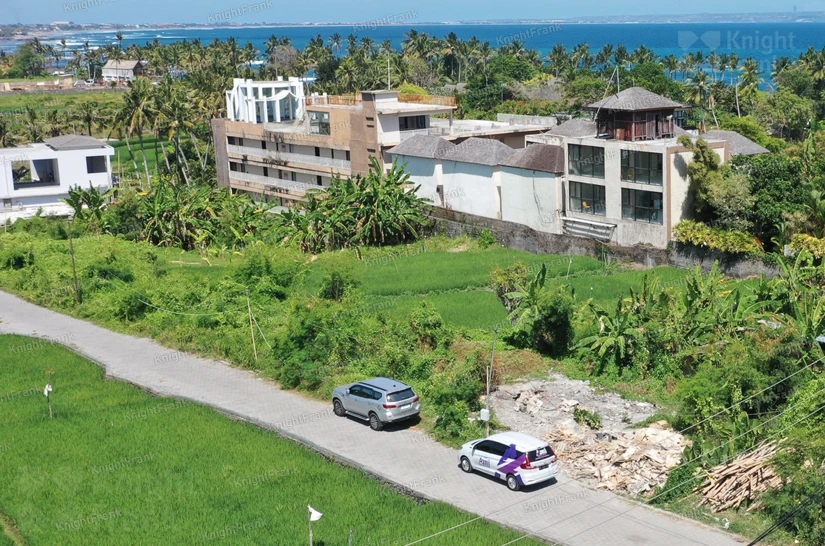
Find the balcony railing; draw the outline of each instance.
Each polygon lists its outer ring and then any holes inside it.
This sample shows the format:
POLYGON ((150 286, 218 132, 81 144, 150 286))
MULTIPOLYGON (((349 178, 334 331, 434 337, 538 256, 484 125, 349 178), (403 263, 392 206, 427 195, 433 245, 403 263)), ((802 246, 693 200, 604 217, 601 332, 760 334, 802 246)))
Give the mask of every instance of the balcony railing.
POLYGON ((338 171, 351 171, 351 161, 343 159, 336 159, 305 154, 292 153, 245 146, 228 145, 228 152, 234 154, 247 156, 260 159, 266 159, 276 162, 283 162, 282 165, 295 164, 306 164, 324 167, 338 171))
POLYGON ((361 105, 362 103, 360 95, 322 95, 318 96, 306 96, 306 106, 343 106, 356 107, 361 105))
POLYGON ((455 97, 445 96, 419 95, 399 93, 398 98, 398 102, 442 106, 456 106, 456 101, 455 97))
POLYGON ((271 194, 278 194, 283 196, 304 199, 308 189, 321 189, 321 186, 315 186, 306 183, 286 180, 282 180, 277 178, 235 171, 230 171, 229 179, 256 185, 254 189, 259 191, 263 190, 271 194))

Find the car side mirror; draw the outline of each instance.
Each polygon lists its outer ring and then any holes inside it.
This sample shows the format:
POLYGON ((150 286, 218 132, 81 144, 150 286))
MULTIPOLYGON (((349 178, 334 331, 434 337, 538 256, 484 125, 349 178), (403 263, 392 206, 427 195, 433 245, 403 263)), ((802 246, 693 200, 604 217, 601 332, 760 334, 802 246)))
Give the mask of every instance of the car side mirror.
POLYGON ((350 389, 346 389, 346 394, 349 394, 347 395, 351 394, 350 389))

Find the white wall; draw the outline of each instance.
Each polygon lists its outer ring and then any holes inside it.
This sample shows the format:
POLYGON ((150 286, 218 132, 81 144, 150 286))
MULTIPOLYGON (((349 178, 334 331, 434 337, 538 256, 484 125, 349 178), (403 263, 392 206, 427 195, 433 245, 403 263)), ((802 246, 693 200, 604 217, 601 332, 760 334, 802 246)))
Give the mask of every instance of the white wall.
POLYGON ((561 233, 561 225, 557 211, 561 209, 560 196, 560 189, 561 179, 552 173, 507 167, 501 167, 501 178, 502 220, 523 224, 528 226, 538 231, 553 233, 561 233))
POLYGON ((435 205, 440 206, 439 199, 437 195, 437 186, 442 183, 440 160, 428 158, 413 157, 398 155, 397 160, 398 165, 403 167, 407 173, 411 176, 410 180, 411 184, 420 185, 417 195, 422 198, 428 199, 435 205))
POLYGON ((500 176, 500 168, 476 164, 442 160, 444 193, 448 208, 459 211, 495 219, 499 217, 500 207, 497 188, 500 176))
POLYGON ((24 205, 40 205, 58 202, 68 196, 69 189, 79 185, 87 189, 90 183, 95 187, 107 189, 111 186, 111 170, 110 157, 114 152, 111 147, 85 150, 55 151, 43 144, 38 144, 27 147, 0 149, 0 199, 11 199, 13 207, 20 203, 24 205), (57 185, 36 185, 15 190, 12 175, 12 164, 16 161, 28 161, 33 172, 35 172, 31 162, 42 159, 57 159, 56 179, 57 185), (87 173, 86 157, 95 157, 106 156, 106 173, 87 173))
POLYGON ((397 143, 401 142, 399 123, 399 117, 397 114, 389 115, 380 115, 376 114, 377 120, 377 130, 379 143, 383 145, 397 143))

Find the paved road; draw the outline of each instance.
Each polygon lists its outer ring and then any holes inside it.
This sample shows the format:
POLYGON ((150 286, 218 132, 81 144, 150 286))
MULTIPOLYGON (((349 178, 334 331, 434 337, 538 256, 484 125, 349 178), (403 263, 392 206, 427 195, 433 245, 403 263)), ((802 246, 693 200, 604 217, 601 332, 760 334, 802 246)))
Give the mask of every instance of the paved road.
MULTIPOLYGON (((424 497, 449 503, 466 511, 546 540, 571 546, 696 546, 733 546, 741 543, 723 532, 637 504, 607 492, 592 490, 562 474, 556 483, 537 489, 511 493, 503 484, 478 475, 465 475, 457 466, 456 451, 438 444, 416 431, 403 428, 375 433, 363 422, 333 416, 328 405, 283 391, 247 372, 222 363, 176 352, 151 341, 121 334, 30 304, 14 296, 0 292, 0 332, 51 338, 70 346, 91 359, 105 365, 108 375, 133 383, 158 394, 193 400, 280 431, 310 445, 348 460, 374 475, 412 490, 424 497)), ((427 545, 430 541, 424 540, 416 544, 427 545)))

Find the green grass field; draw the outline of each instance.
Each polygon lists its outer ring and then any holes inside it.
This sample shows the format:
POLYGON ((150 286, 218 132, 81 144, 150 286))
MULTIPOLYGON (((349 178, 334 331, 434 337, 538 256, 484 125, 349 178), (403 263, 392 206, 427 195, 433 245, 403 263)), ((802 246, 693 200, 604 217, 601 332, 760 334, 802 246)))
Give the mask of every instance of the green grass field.
POLYGON ((22 111, 28 106, 36 110, 44 117, 46 112, 52 110, 64 111, 76 108, 81 103, 95 101, 103 108, 123 105, 123 91, 89 91, 77 90, 72 92, 51 93, 46 91, 22 92, 0 95, 0 112, 12 112, 17 113, 22 111))
MULTIPOLYGON (((103 545, 128 544, 154 545, 211 543, 300 545, 307 542, 307 503, 325 514, 314 526, 316 546, 345 545, 352 528, 355 544, 405 544, 474 518, 440 502, 421 505, 366 477, 359 471, 345 468, 272 433, 227 418, 210 409, 151 396, 127 384, 105 379, 103 369, 60 347, 15 336, 0 336, 0 354, 15 356, 3 359, 0 401, 0 509, 14 521, 29 545, 103 545), (52 372, 54 419, 50 419, 42 388, 52 372)), ((519 537, 516 533, 482 521, 477 521, 426 542, 433 545, 500 544, 519 537)), ((0 545, 14 544, 0 533, 0 545)))

